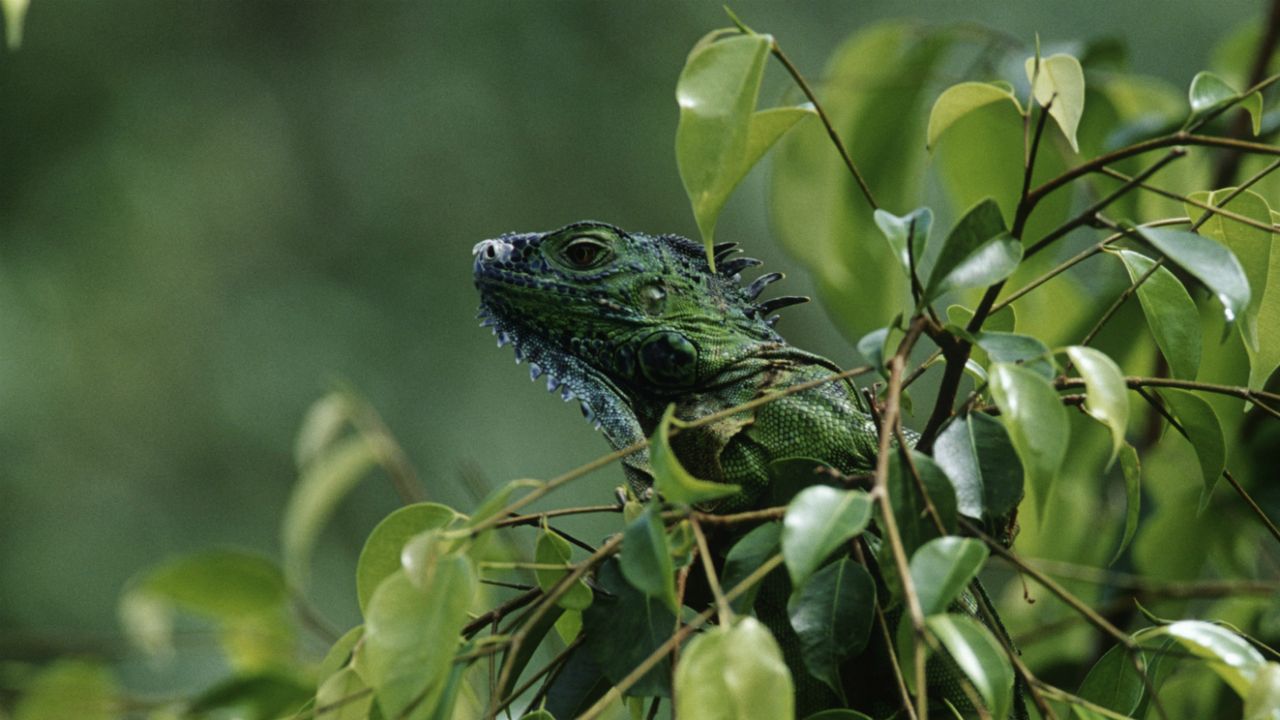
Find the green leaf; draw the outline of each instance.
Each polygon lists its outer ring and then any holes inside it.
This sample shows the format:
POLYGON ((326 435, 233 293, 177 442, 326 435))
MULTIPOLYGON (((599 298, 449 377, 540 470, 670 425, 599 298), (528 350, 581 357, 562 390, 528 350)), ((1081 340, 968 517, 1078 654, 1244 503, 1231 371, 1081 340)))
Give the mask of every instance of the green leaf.
POLYGON ((451 508, 437 503, 418 503, 397 509, 381 521, 368 536, 360 554, 356 570, 356 587, 359 604, 362 612, 367 610, 368 603, 379 583, 401 567, 401 555, 405 545, 410 539, 428 530, 444 528, 462 516, 451 508))
POLYGON ((1008 89, 994 84, 977 82, 965 82, 952 86, 944 91, 935 102, 930 113, 927 132, 927 147, 933 148, 943 133, 962 117, 977 109, 993 103, 1010 102, 1020 115, 1023 111, 1015 97, 1008 89))
MULTIPOLYGON (((1198 311, 1182 283, 1166 268, 1160 266, 1139 286, 1136 293, 1156 343, 1169 364, 1172 377, 1193 380, 1197 375, 1201 357, 1201 331, 1198 311)), ((1118 253, 1125 266, 1131 281, 1135 282, 1149 272, 1155 261, 1137 252, 1123 250, 1118 253)))
POLYGON ((376 465, 383 450, 372 438, 362 435, 353 435, 327 448, 309 462, 294 488, 284 512, 281 528, 286 573, 293 585, 300 588, 305 587, 310 556, 317 537, 339 502, 376 465))
POLYGON ((1203 70, 1194 77, 1189 90, 1189 99, 1193 119, 1219 107, 1236 102, 1251 115, 1253 134, 1260 134, 1263 109, 1263 98, 1259 91, 1242 98, 1240 93, 1219 76, 1203 70))
POLYGON ((861 652, 867 645, 875 612, 876 593, 874 580, 863 566, 847 558, 843 558, 817 571, 786 604, 791 626, 799 637, 801 653, 805 666, 812 675, 827 684, 843 699, 844 693, 840 675, 840 666, 843 661, 861 652))
MULTIPOLYGON (((781 523, 769 522, 756 527, 735 543, 726 556, 721 577, 721 584, 726 589, 732 588, 744 580, 778 551, 782 529, 781 523)), ((754 599, 762 585, 758 583, 730 603, 734 612, 747 613, 754 605, 754 599)))
POLYGON ((1012 705, 1013 685, 1014 677, 1012 668, 1004 650, 988 630, 971 617, 952 614, 939 614, 926 618, 927 627, 942 644, 965 675, 972 683, 994 718, 1007 718, 1012 705))
MULTIPOLYGON (((1147 684, 1139 674, 1129 650, 1122 645, 1117 644, 1107 651, 1088 672, 1076 694, 1080 697, 1102 707, 1127 716, 1137 714, 1147 696, 1147 684)), ((1172 661, 1169 652, 1174 641, 1168 638, 1160 638, 1153 641, 1149 640, 1140 648, 1140 662, 1152 684, 1158 688, 1161 670, 1167 670, 1172 661)))
MULTIPOLYGON (((1001 309, 988 315, 983 324, 983 331, 1004 332, 1012 333, 1015 329, 1016 322, 1014 309, 1011 304, 1001 309)), ((948 323, 965 329, 974 316, 974 311, 966 307, 956 304, 948 306, 946 313, 948 323)))
POLYGON ((913 262, 919 275, 919 265, 926 249, 933 219, 932 211, 925 206, 900 217, 878 208, 874 213, 874 220, 888 242, 903 271, 906 278, 910 279, 913 262))
POLYGON ((955 489, 958 513, 973 518, 999 518, 1011 512, 1023 499, 1023 468, 1006 429, 997 419, 985 414, 972 414, 956 419, 946 426, 935 442, 934 459, 946 474, 955 489))
POLYGON ((653 471, 655 488, 666 501, 678 504, 693 504, 735 495, 741 491, 740 485, 711 482, 696 478, 683 468, 670 445, 669 437, 671 425, 680 422, 674 418, 675 404, 668 407, 650 439, 650 463, 653 471))
POLYGON ((1243 99, 1240 103, 1240 107, 1246 111, 1251 117, 1251 127, 1253 135, 1256 136, 1260 134, 1262 129, 1263 109, 1264 99, 1261 92, 1255 91, 1243 99))
MULTIPOLYGON (((1280 363, 1280 332, 1259 332, 1259 328, 1280 328, 1280 242, 1275 242, 1271 233, 1214 212, 1200 227, 1201 233, 1225 245, 1239 260, 1244 269, 1251 291, 1250 302, 1239 325, 1250 362, 1249 388, 1262 389, 1269 376, 1280 363)), ((1231 198, 1228 210, 1268 226, 1272 223, 1271 210, 1265 198, 1247 189, 1231 198)), ((1192 193, 1189 197, 1209 205, 1222 206, 1235 189, 1228 188, 1211 193, 1201 192, 1192 193)), ((1198 223, 1208 211, 1186 202, 1187 215, 1198 223)))
POLYGON ((766 35, 745 34, 700 43, 692 50, 677 82, 676 95, 680 116, 676 137, 676 152, 679 171, 709 255, 718 215, 732 192, 768 148, 787 130, 801 119, 814 113, 811 108, 779 108, 756 113, 755 107, 772 38, 766 35))
POLYGON ((1194 655, 1209 660, 1208 665, 1230 686, 1242 697, 1246 697, 1266 664, 1261 654, 1244 638, 1218 625, 1198 620, 1183 620, 1153 629, 1147 637, 1157 637, 1166 635, 1175 639, 1187 650, 1194 655))
POLYGON ((320 686, 315 697, 316 706, 334 708, 323 716, 328 720, 366 720, 372 707, 373 695, 367 693, 368 687, 353 668, 347 667, 329 676, 320 686))
POLYGON ((98 663, 85 660, 56 660, 36 674, 19 699, 14 710, 14 720, 112 720, 122 716, 120 712, 119 691, 109 669, 98 663))
POLYGON ((847 709, 827 709, 807 716, 804 720, 873 720, 871 717, 860 712, 847 709))
POLYGON ((330 648, 316 670, 316 675, 321 678, 326 678, 352 663, 354 650, 364 634, 364 625, 358 625, 344 633, 330 648))
POLYGON ((909 565, 911 576, 922 610, 926 616, 944 612, 981 569, 988 556, 988 550, 982 542, 974 539, 948 536, 933 539, 919 548, 911 557, 909 565))
POLYGON ((675 686, 675 714, 682 720, 794 720, 794 685, 778 644, 765 626, 751 617, 744 617, 732 628, 717 627, 698 636, 686 645, 676 669, 675 686))
MULTIPOLYGON (((567 540, 549 528, 543 527, 538 535, 535 547, 535 561, 539 564, 569 564, 572 559, 572 548, 567 540)), ((557 604, 562 608, 581 611, 591 604, 593 597, 592 592, 583 579, 574 582, 573 587, 560 598, 557 604)), ((544 591, 548 591, 553 587, 567 574, 568 570, 559 570, 536 568, 535 575, 538 584, 544 591)))
POLYGON ((556 718, 549 712, 545 710, 538 710, 533 712, 527 713, 521 716, 521 720, 556 720, 556 718))
POLYGON ((1085 81, 1082 67, 1076 58, 1065 54, 1056 54, 1039 60, 1038 73, 1036 67, 1036 58, 1028 58, 1025 63, 1026 74, 1032 85, 1034 98, 1042 107, 1046 107, 1068 140, 1074 152, 1079 152, 1077 133, 1085 102, 1085 81))
POLYGON ((1181 427, 1181 432, 1192 445, 1200 464, 1204 483, 1197 511, 1202 513, 1207 506, 1213 489, 1226 465, 1226 444, 1224 432, 1216 412, 1208 402, 1191 392, 1172 388, 1163 388, 1159 392, 1181 427))
POLYGON ((428 585, 421 587, 411 581, 405 570, 396 571, 379 585, 369 603, 363 649, 367 671, 365 679, 374 690, 384 716, 414 720, 430 717, 443 693, 453 665, 454 653, 460 643, 459 635, 468 618, 467 612, 478 587, 478 579, 469 559, 460 554, 447 554, 437 558, 428 585))
POLYGON ((1085 409, 1088 414, 1109 428, 1112 436, 1112 451, 1108 461, 1108 467, 1124 445, 1129 413, 1129 397, 1123 374, 1112 359, 1100 351, 1084 346, 1070 346, 1065 351, 1086 384, 1086 402, 1085 409))
POLYGON ((1048 381, 1031 371, 1016 365, 996 363, 989 370, 991 394, 1001 412, 1001 420, 1005 426, 1025 470, 1029 484, 1035 489, 1037 514, 1042 518, 1052 491, 1054 481, 1065 457, 1068 443, 1069 427, 1067 416, 1057 393, 1048 381))
POLYGON ((1056 370, 1049 348, 1040 340, 1032 336, 1009 332, 983 331, 973 336, 974 342, 987 353, 992 362, 1017 363, 1047 379, 1052 379, 1056 370))
POLYGON ((1223 306, 1227 322, 1239 322, 1251 300, 1250 286, 1244 271, 1234 254, 1221 244, 1203 236, 1187 231, 1165 228, 1138 228, 1138 233, 1153 246, 1202 282, 1217 298, 1223 306))
POLYGON ((243 718, 247 720, 274 720, 286 716, 292 716, 297 708, 312 699, 311 683, 275 669, 227 678, 201 693, 188 703, 184 717, 199 718, 243 718))
POLYGON ((624 534, 620 561, 622 574, 630 584, 647 595, 663 601, 673 612, 677 610, 674 580, 674 570, 671 551, 663 524, 655 505, 649 505, 639 517, 627 525, 624 534))
POLYGON ((928 302, 949 291, 986 286, 1007 278, 1017 266, 1022 256, 1022 245, 1008 234, 998 205, 989 197, 971 209, 961 218, 943 244, 925 285, 923 301, 928 302))
POLYGON ((1120 462, 1126 490, 1126 506, 1125 523, 1121 541, 1108 565, 1113 565, 1121 557, 1131 541, 1137 529, 1141 506, 1141 468, 1138 454, 1132 445, 1125 443, 1119 455, 1120 462))
POLYGON ((0 10, 3 14, 6 31, 6 43, 9 50, 14 51, 19 49, 22 41, 25 16, 31 0, 0 0, 0 10))
POLYGON ((1243 720, 1280 720, 1280 664, 1269 662, 1258 670, 1255 680, 1244 698, 1243 720))
POLYGON ((800 588, 807 579, 837 547, 862 532, 870 518, 871 501, 867 493, 859 490, 839 490, 826 486, 814 486, 804 490, 789 504, 784 517, 781 538, 782 554, 794 588, 800 588))
MULTIPOLYGON (((675 616, 660 602, 635 589, 622 575, 618 560, 610 558, 596 572, 595 586, 599 591, 592 605, 584 611, 582 633, 584 645, 610 683, 617 684, 670 637, 676 622, 675 616)), ((670 697, 671 661, 668 655, 644 675, 631 689, 632 695, 670 697)), ((556 713, 576 718, 576 712, 571 715, 556 713)))
MULTIPOLYGON (((889 497, 904 549, 909 554, 928 541, 940 535, 934 521, 927 512, 927 506, 915 479, 900 452, 894 452, 890 460, 887 482, 889 497)), ((955 528, 956 503, 955 490, 947 476, 933 459, 912 449, 911 456, 920 480, 941 520, 945 531, 952 532, 955 528)))
POLYGON ((516 490, 525 489, 535 489, 545 486, 544 482, 534 479, 522 478, 509 481, 491 492, 471 515, 468 525, 476 526, 486 521, 505 509, 511 503, 511 496, 516 490))

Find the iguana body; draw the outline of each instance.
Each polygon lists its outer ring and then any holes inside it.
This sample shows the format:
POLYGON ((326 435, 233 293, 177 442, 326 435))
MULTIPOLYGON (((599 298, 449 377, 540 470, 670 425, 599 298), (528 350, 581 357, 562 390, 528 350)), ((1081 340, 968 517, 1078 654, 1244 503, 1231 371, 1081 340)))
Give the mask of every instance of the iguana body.
MULTIPOLYGON (((533 379, 546 377, 548 389, 580 402, 585 416, 599 426, 614 449, 630 446, 650 435, 669 404, 676 404, 676 417, 689 420, 744 403, 765 393, 830 376, 839 368, 823 358, 788 345, 774 330, 772 311, 805 298, 757 299, 764 287, 782 276, 771 272, 744 286, 738 273, 760 263, 748 258, 733 258, 734 245, 716 246, 714 272, 702 247, 682 237, 628 233, 607 224, 583 221, 548 233, 511 234, 479 243, 474 250, 475 283, 480 292, 482 324, 492 327, 500 345, 513 343, 519 361, 528 361, 533 379)), ((681 463, 697 477, 739 484, 744 491, 716 508, 724 513, 779 502, 770 495, 770 463, 789 458, 812 458, 851 476, 874 468, 878 432, 870 417, 861 411, 856 389, 849 382, 826 382, 729 418, 674 435, 671 445, 681 463)), ((834 695, 802 669, 797 640, 787 621, 785 572, 765 585, 755 609, 778 637, 793 672, 799 705, 806 713, 833 702, 834 695)), ((647 454, 637 453, 624 460, 628 477, 636 492, 647 490, 652 481, 647 454)), ((870 689, 896 703, 889 674, 873 680, 869 671, 863 676, 879 686, 870 689)), ((883 655, 876 669, 885 672, 883 655)))

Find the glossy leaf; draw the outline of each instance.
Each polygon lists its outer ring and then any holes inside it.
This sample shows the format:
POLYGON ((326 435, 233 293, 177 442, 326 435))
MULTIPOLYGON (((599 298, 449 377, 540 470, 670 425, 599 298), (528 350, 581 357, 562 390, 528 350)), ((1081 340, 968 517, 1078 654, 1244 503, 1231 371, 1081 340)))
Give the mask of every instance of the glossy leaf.
POLYGON ((14 720, 113 720, 122 716, 120 712, 119 691, 110 672, 105 666, 85 660, 62 659, 54 662, 39 671, 25 688, 14 709, 14 720))
POLYGON ((876 593, 874 580, 863 566, 847 558, 842 558, 816 571, 800 590, 792 595, 786 606, 791 626, 799 637, 801 653, 805 666, 812 675, 826 683, 840 696, 844 696, 839 667, 843 661, 861 652, 867 645, 875 612, 876 593))
POLYGON ((922 610, 926 616, 944 612, 982 568, 988 556, 988 550, 982 542, 975 539, 947 536, 934 539, 923 545, 911 556, 909 566, 911 576, 922 610))
POLYGON ((1191 444, 1199 461, 1204 483, 1199 503, 1199 513, 1207 507, 1211 493, 1225 467, 1226 459, 1226 439, 1220 421, 1211 404, 1192 392, 1173 388, 1164 388, 1159 391, 1181 427, 1181 432, 1191 444))
POLYGON ((622 574, 630 584, 650 597, 662 600, 672 612, 677 609, 676 604, 673 561, 667 535, 660 517, 654 505, 650 505, 640 516, 625 527, 620 561, 622 574))
POLYGON ((690 474, 680 463, 671 447, 669 438, 671 425, 679 422, 674 417, 675 407, 673 403, 667 409, 650 439, 650 462, 654 476, 654 487, 666 501, 679 504, 692 504, 714 500, 733 495, 741 491, 740 485, 711 482, 699 479, 690 474))
POLYGON ((1049 348, 1040 340, 1032 336, 1009 332, 983 331, 973 336, 974 342, 985 351, 993 362, 1016 363, 1050 380, 1057 373, 1049 348))
MULTIPOLYGON (((1199 313, 1184 286, 1167 268, 1159 267, 1139 286, 1136 292, 1149 327, 1157 345, 1168 362, 1172 377, 1183 379, 1196 379, 1201 357, 1201 335, 1199 313)), ((1154 263, 1149 257, 1133 251, 1123 250, 1118 253, 1132 281, 1136 282, 1149 272, 1154 263)))
POLYGON ((1129 403, 1128 390, 1121 370, 1110 357, 1098 350, 1084 346, 1070 346, 1065 351, 1085 382, 1086 388, 1086 400, 1085 409, 1088 414, 1109 428, 1112 438, 1112 451, 1108 461, 1108 467, 1124 445, 1129 413, 1129 403))
MULTIPOLYGON (((1148 697, 1147 683, 1138 672, 1134 658, 1124 646, 1117 644, 1107 651, 1091 668, 1082 682, 1076 694, 1082 698, 1109 710, 1125 715, 1136 715, 1148 697)), ((1139 661, 1152 685, 1158 687, 1158 682, 1178 658, 1169 654, 1175 641, 1168 638, 1152 638, 1141 641, 1139 661)), ((1148 637, 1143 630, 1142 637, 1148 637)))
POLYGON ((939 640, 974 687, 994 718, 1006 718, 1012 705, 1014 674, 1008 659, 999 643, 988 630, 971 617, 952 614, 940 614, 925 618, 928 629, 939 640))
POLYGON ((1263 99, 1261 93, 1255 92, 1244 98, 1240 99, 1240 93, 1219 76, 1207 71, 1201 71, 1193 78, 1188 95, 1193 118, 1226 104, 1239 100, 1239 106, 1251 115, 1253 135, 1260 134, 1263 108, 1263 99))
MULTIPOLYGON (((1249 388, 1261 389, 1272 372, 1280 363, 1280 332, 1259 330, 1280 327, 1280 244, 1272 233, 1213 212, 1200 228, 1201 233, 1223 244, 1236 255, 1244 269, 1251 291, 1250 302, 1239 325, 1250 361, 1249 388)), ((1220 206, 1230 198, 1227 210, 1266 225, 1271 225, 1271 209, 1263 197, 1249 190, 1236 194, 1232 188, 1210 192, 1191 193, 1189 197, 1209 205, 1220 206)), ((1208 211, 1187 203, 1185 207, 1192 221, 1200 221, 1208 211)))
POLYGON ((977 519, 1003 517, 1016 508, 1023 498, 1023 468, 1007 431, 1000 421, 986 414, 976 413, 954 420, 946 426, 935 442, 934 461, 942 468, 955 489, 958 513, 977 519))
POLYGON ((862 532, 870 518, 871 501, 867 493, 857 490, 840 490, 825 486, 814 486, 804 490, 789 504, 784 518, 781 539, 782 554, 794 587, 799 588, 834 550, 848 540, 862 532))
POLYGON ((977 82, 963 82, 949 88, 941 94, 932 107, 929 118, 926 145, 932 148, 947 129, 963 116, 977 109, 990 104, 1008 102, 1021 114, 1022 110, 1015 97, 1008 89, 994 84, 977 82))
POLYGON ((1124 553, 1137 530, 1141 507, 1141 468, 1138 454, 1132 446, 1126 443, 1122 447, 1119 456, 1126 494, 1126 507, 1124 528, 1120 543, 1108 565, 1113 565, 1124 553))
MULTIPOLYGON (((614 684, 619 682, 669 638, 675 626, 676 618, 663 603, 637 590, 623 577, 617 559, 609 559, 598 569, 594 585, 599 591, 592 605, 583 612, 582 636, 584 645, 605 676, 614 684)), ((634 695, 670 697, 671 661, 668 656, 658 663, 632 687, 634 695)))
POLYGON ((1220 243, 1192 232, 1167 228, 1138 228, 1138 233, 1153 246, 1202 282, 1222 304, 1227 322, 1239 322, 1252 299, 1248 280, 1243 269, 1234 254, 1220 243))
POLYGON ((932 211, 924 206, 900 217, 878 208, 874 213, 874 220, 886 239, 906 278, 910 279, 913 263, 919 276, 919 265, 926 249, 933 219, 932 211))
MULTIPOLYGON (((745 579, 778 551, 782 529, 781 523, 769 522, 754 528, 735 543, 726 556, 721 577, 722 586, 726 589, 732 588, 745 579)), ((754 605, 754 600, 760 588, 760 583, 754 586, 731 602, 733 611, 746 614, 754 605)))
POLYGON ((744 34, 699 43, 690 54, 677 82, 676 95, 680 116, 676 137, 677 165, 704 241, 710 250, 719 213, 733 190, 769 147, 787 130, 801 119, 814 113, 811 108, 781 108, 755 113, 755 107, 772 38, 766 35, 744 34))
POLYGON ((1001 419, 1026 472, 1027 480, 1035 490, 1037 514, 1042 518, 1052 491, 1054 481, 1065 457, 1068 442, 1069 426, 1066 413, 1053 386, 1045 379, 1031 371, 1016 365, 996 363, 989 370, 992 397, 1001 411, 1001 419))
POLYGON ((384 715, 412 720, 430 717, 444 691, 453 663, 454 652, 460 643, 460 633, 468 618, 467 612, 478 587, 478 579, 470 561, 460 553, 438 557, 428 586, 420 587, 410 580, 405 570, 396 571, 381 583, 371 598, 366 616, 366 629, 363 650, 367 672, 365 679, 373 689, 384 715))
POLYGON ((1085 81, 1082 67, 1076 58, 1065 54, 1056 54, 1039 60, 1037 71, 1037 58, 1028 58, 1025 63, 1027 77, 1032 86, 1034 99, 1043 107, 1049 107, 1048 111, 1067 138, 1073 151, 1078 152, 1077 131, 1085 104, 1085 81))
MULTIPOLYGON (((909 467, 904 460, 901 452, 894 452, 890 461, 887 485, 889 496, 904 549, 909 555, 928 541, 940 535, 933 518, 929 515, 926 502, 909 467)), ((955 528, 956 506, 955 490, 947 476, 932 458, 911 449, 911 456, 919 479, 940 518, 945 531, 953 532, 955 528)))
POLYGON ((366 720, 372 707, 373 695, 367 692, 368 687, 355 670, 349 667, 340 670, 324 680, 316 693, 315 702, 317 707, 333 707, 323 716, 329 720, 366 720))
POLYGON ((1175 639, 1191 654, 1209 660, 1208 664, 1241 698, 1246 696, 1266 664, 1261 654, 1246 640, 1237 634, 1212 623, 1194 620, 1183 620, 1156 628, 1146 637, 1157 637, 1166 635, 1175 639))
MULTIPOLYGON (((572 561, 572 550, 568 541, 551 529, 545 527, 540 530, 535 545, 535 562, 541 565, 561 564, 566 565, 572 561)), ((593 593, 583 580, 579 579, 557 602, 559 606, 568 610, 583 610, 592 603, 593 593)), ((534 572, 539 587, 546 591, 550 590, 567 574, 569 570, 556 570, 539 567, 534 572)))
POLYGON ((744 617, 732 628, 718 627, 701 634, 686 645, 676 669, 675 684, 675 714, 683 720, 794 720, 794 685, 778 644, 765 626, 751 617, 744 617))
POLYGON ((388 515, 375 527, 366 540, 359 557, 356 570, 356 585, 358 600, 362 612, 367 609, 368 602, 380 582, 401 567, 401 554, 406 543, 415 536, 430 529, 443 529, 462 516, 450 507, 435 503, 418 503, 400 508, 388 515))
POLYGON ((1268 662, 1258 670, 1254 681, 1244 698, 1243 720, 1280 720, 1280 665, 1275 662, 1268 662))
POLYGON ((924 301, 928 302, 949 291, 985 286, 1006 278, 1017 267, 1022 255, 1022 245, 1007 233, 1001 212, 994 200, 987 199, 970 209, 958 222, 942 245, 924 288, 924 301))
POLYGON ((353 435, 327 448, 307 465, 295 486, 285 509, 281 527, 281 535, 286 571, 291 583, 298 587, 305 587, 309 560, 316 539, 341 499, 355 487, 378 462, 382 450, 377 442, 363 435, 353 435))

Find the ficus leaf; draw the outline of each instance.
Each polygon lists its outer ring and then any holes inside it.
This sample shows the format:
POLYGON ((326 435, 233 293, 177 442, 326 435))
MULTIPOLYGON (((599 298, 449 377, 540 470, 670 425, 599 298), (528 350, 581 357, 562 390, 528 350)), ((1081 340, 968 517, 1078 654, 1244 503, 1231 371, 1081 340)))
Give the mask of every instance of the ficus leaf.
POLYGON ((993 103, 1006 102, 1012 103, 1019 113, 1023 112, 1016 98, 1008 89, 995 84, 978 82, 964 82, 950 87, 937 98, 930 112, 927 133, 927 146, 933 148, 937 141, 948 128, 963 116, 979 108, 993 103))
POLYGON ((1025 470, 1029 484, 1035 489, 1037 514, 1042 518, 1052 491, 1053 483, 1066 454, 1069 432, 1067 416, 1057 393, 1047 380, 1031 371, 1016 365, 996 363, 989 370, 992 397, 1001 411, 1001 417, 1025 470))
POLYGON ((1042 107, 1046 107, 1068 140, 1073 151, 1078 152, 1077 131, 1084 108, 1085 98, 1085 81, 1082 67, 1077 59, 1067 54, 1057 54, 1040 59, 1037 72, 1036 58, 1028 58, 1025 63, 1026 74, 1032 85, 1034 98, 1042 107))
POLYGON ((1197 511, 1202 512, 1207 508, 1211 493, 1225 467, 1226 459, 1226 440, 1218 415, 1211 405, 1201 397, 1189 391, 1173 388, 1163 388, 1159 392, 1178 422, 1181 432, 1191 444, 1199 461, 1204 482, 1197 511))
POLYGON ((816 571, 800 590, 792 595, 786 606, 790 623, 800 640, 802 659, 809 672, 832 688, 839 696, 844 697, 843 685, 840 678, 840 665, 846 659, 862 651, 869 641, 876 600, 875 583, 868 571, 861 565, 848 558, 842 558, 816 571))
POLYGON ((1139 234, 1153 246, 1202 282, 1222 304, 1227 322, 1238 322, 1242 320, 1251 298, 1250 286, 1246 275, 1238 260, 1232 252, 1220 243, 1196 233, 1176 229, 1143 227, 1137 229, 1139 234))
POLYGON ((797 495, 788 506, 784 518, 781 539, 782 554, 794 587, 799 588, 821 564, 825 558, 844 542, 862 532, 870 518, 871 501, 867 493, 859 490, 839 490, 828 486, 818 485, 806 489, 797 495))
POLYGON ((1084 346, 1070 346, 1065 351, 1086 383, 1086 400, 1085 409, 1088 414, 1109 428, 1112 438, 1112 451, 1108 461, 1108 467, 1124 445, 1129 413, 1128 391, 1121 370, 1110 357, 1098 350, 1084 346))
POLYGON ((462 516, 450 507, 436 503, 418 503, 397 509, 381 521, 368 536, 360 554, 356 570, 356 589, 361 611, 367 610, 368 602, 377 586, 383 579, 401 567, 401 554, 406 543, 415 536, 428 530, 444 528, 462 516))
POLYGON ((682 652, 675 676, 676 715, 684 720, 794 720, 794 685, 778 644, 766 627, 753 617, 743 617, 734 627, 717 627, 698 636, 687 644, 682 652))
POLYGON ((1016 268, 1022 257, 1022 244, 1007 233, 1002 214, 994 200, 988 198, 971 209, 962 217, 945 240, 924 287, 923 300, 928 302, 949 291, 985 286, 1006 278, 1016 268))
POLYGON ((655 488, 662 497, 670 503, 691 504, 713 500, 737 494, 741 490, 740 485, 710 482, 696 478, 683 468, 671 447, 669 438, 671 425, 677 422, 674 417, 675 405, 671 404, 667 409, 650 439, 650 462, 654 475, 655 488))
POLYGON ((909 569, 923 613, 929 615, 945 612, 949 606, 981 569, 988 556, 988 551, 985 545, 979 540, 954 536, 946 536, 933 539, 921 546, 910 558, 909 569))
POLYGON ((1007 718, 1012 702, 1014 677, 1012 668, 1003 648, 988 630, 971 617, 952 614, 939 614, 926 618, 927 627, 942 644, 965 675, 973 684, 993 718, 1007 718))
POLYGON ((1022 500, 1024 493, 1024 477, 1022 464, 1006 429, 996 418, 980 413, 972 413, 948 423, 935 443, 934 459, 946 474, 955 489, 958 513, 977 519, 1002 517, 1012 511, 1022 500))
POLYGON ((1199 314, 1183 284, 1166 268, 1158 267, 1151 273, 1151 268, 1156 264, 1149 257, 1133 251, 1122 250, 1118 253, 1133 283, 1147 276, 1136 292, 1148 324, 1157 345, 1168 362, 1172 377, 1183 379, 1196 379, 1201 357, 1201 336, 1199 314))
POLYGON ((630 584, 650 597, 661 600, 672 612, 676 611, 676 603, 672 555, 667 536, 660 517, 654 505, 649 505, 641 516, 628 524, 624 532, 620 564, 622 574, 630 584))

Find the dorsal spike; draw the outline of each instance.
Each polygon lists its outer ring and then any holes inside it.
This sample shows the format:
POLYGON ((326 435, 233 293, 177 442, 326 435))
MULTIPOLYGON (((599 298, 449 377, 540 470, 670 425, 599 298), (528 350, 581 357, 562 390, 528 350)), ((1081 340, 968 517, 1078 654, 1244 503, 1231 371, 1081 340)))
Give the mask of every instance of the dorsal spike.
POLYGON ((729 242, 717 243, 712 246, 712 255, 718 260, 722 257, 732 252, 734 252, 737 247, 737 243, 729 242))
POLYGON ((765 319, 765 323, 770 327, 775 327, 781 316, 775 314, 765 319))
POLYGON ((779 272, 771 272, 755 279, 745 290, 746 295, 749 300, 753 300, 771 283, 783 279, 784 275, 779 272))
POLYGON ((793 305, 809 302, 811 298, 804 296, 779 296, 781 297, 772 298, 761 303, 757 306, 759 315, 763 316, 793 305))
POLYGON ((744 270, 752 267, 759 266, 763 264, 760 260, 754 258, 744 257, 731 260, 718 265, 718 269, 721 274, 730 277, 739 273, 744 270))

